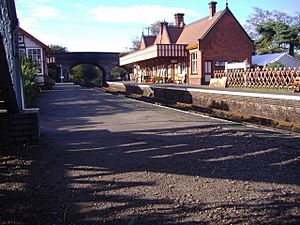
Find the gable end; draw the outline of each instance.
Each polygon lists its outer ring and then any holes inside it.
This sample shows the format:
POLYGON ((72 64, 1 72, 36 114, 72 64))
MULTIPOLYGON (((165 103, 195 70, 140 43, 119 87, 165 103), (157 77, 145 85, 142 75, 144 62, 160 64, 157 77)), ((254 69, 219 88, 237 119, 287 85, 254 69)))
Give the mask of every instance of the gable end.
POLYGON ((223 10, 221 14, 218 18, 212 25, 204 34, 200 39, 199 37, 199 40, 203 40, 207 35, 214 27, 222 18, 225 14, 227 11, 230 14, 237 23, 241 29, 248 38, 252 43, 254 42, 245 30, 241 25, 239 22, 228 7, 226 7, 225 10, 223 10))

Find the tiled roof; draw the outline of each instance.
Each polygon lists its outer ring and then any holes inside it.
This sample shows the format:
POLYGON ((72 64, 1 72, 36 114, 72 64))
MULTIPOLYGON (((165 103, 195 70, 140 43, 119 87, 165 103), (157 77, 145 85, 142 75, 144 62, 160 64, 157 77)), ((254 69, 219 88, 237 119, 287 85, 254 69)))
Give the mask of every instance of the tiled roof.
POLYGON ((170 39, 171 44, 175 44, 177 41, 179 37, 184 29, 183 27, 169 26, 167 28, 169 37, 170 39))
POLYGON ((156 37, 154 36, 144 36, 145 47, 148 47, 154 44, 170 42, 169 44, 178 44, 197 45, 199 39, 203 39, 209 31, 217 22, 228 9, 227 7, 223 10, 218 12, 212 17, 208 16, 200 20, 194 22, 183 27, 175 26, 171 26, 165 23, 163 27, 164 31, 168 31, 162 33, 156 37))
POLYGON ((149 47, 149 46, 153 45, 156 39, 156 36, 144 36, 144 39, 145 47, 149 47))
POLYGON ((225 10, 218 12, 211 18, 209 16, 197 21, 185 26, 183 31, 177 41, 176 44, 198 44, 198 40, 203 38, 223 14, 226 10, 225 8, 225 10))

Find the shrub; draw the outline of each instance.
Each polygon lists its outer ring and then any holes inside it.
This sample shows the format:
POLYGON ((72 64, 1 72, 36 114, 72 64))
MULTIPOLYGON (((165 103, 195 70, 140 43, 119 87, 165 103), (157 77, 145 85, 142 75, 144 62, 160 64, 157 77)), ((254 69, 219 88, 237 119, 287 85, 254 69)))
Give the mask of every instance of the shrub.
POLYGON ((36 78, 38 72, 37 68, 32 60, 24 57, 20 58, 21 69, 21 73, 23 80, 23 85, 25 102, 25 106, 28 107, 36 107, 37 105, 37 98, 39 91, 36 78))
POLYGON ((55 80, 54 80, 48 76, 46 78, 45 76, 44 87, 46 89, 51 89, 55 84, 56 83, 55 80))

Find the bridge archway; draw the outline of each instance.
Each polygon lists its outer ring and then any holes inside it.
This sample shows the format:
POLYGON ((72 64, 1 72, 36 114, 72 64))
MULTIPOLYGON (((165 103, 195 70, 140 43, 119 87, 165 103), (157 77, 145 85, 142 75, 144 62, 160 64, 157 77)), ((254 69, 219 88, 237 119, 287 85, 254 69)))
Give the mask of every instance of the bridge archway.
POLYGON ((77 64, 70 67, 70 72, 68 76, 74 80, 79 79, 83 79, 93 83, 97 85, 101 85, 104 84, 105 80, 104 81, 105 74, 105 70, 97 65, 93 64, 77 64))
POLYGON ((61 69, 62 74, 64 78, 64 81, 69 81, 69 75, 72 67, 73 67, 80 64, 91 64, 97 66, 97 67, 102 69, 104 73, 103 79, 103 83, 106 83, 107 80, 110 80, 112 67, 119 66, 119 53, 103 52, 68 52, 66 53, 53 53, 53 57, 55 58, 55 62, 61 69))

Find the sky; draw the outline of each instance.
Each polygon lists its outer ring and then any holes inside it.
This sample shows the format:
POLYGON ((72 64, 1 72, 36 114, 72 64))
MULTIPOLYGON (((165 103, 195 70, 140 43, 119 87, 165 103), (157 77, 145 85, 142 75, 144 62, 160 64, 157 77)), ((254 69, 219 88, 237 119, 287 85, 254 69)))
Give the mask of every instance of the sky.
MULTIPOLYGON (((174 13, 184 13, 186 25, 209 15, 209 8, 208 4, 211 0, 15 0, 20 26, 32 35, 47 45, 54 44, 67 47, 68 51, 113 52, 122 52, 131 47, 132 39, 140 37, 143 31, 147 33, 145 28, 156 21, 161 21, 174 22, 174 13)), ((296 11, 300 11, 300 0, 228 0, 228 4, 229 8, 233 13, 242 26, 247 18, 253 11, 253 7, 270 10, 279 10, 294 16, 296 11)), ((223 10, 226 4, 226 0, 217 0, 217 11, 223 10)))

